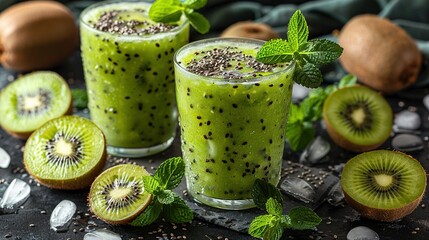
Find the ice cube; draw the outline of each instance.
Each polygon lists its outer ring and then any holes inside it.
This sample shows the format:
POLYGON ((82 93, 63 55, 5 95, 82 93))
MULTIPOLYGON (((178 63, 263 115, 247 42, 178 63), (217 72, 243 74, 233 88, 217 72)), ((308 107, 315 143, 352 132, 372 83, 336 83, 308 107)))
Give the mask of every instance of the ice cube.
POLYGON ((395 149, 402 151, 408 152, 420 150, 424 148, 423 140, 419 137, 415 135, 411 134, 397 134, 392 140, 392 147, 395 149))
POLYGON ((316 198, 316 194, 315 190, 312 185, 311 185, 306 181, 302 179, 295 177, 289 177, 284 179, 282 183, 280 184, 280 188, 284 193, 301 201, 305 203, 313 203, 316 198))
POLYGON ((51 215, 50 220, 51 229, 58 231, 67 230, 70 222, 75 213, 77 208, 75 203, 71 201, 67 200, 63 200, 55 207, 51 215))
POLYGON ((341 188, 340 181, 338 181, 331 189, 328 194, 327 199, 328 203, 334 206, 338 206, 342 204, 344 201, 344 194, 341 188))
POLYGON ((6 213, 14 212, 16 208, 20 206, 27 200, 30 195, 31 189, 29 185, 25 182, 19 179, 14 179, 10 184, 6 190, 1 200, 0 201, 0 210, 1 210, 6 213))
POLYGON ((415 112, 413 112, 408 110, 404 110, 396 114, 394 122, 397 128, 401 129, 414 130, 420 128, 421 124, 421 119, 419 115, 415 112))
POLYGON ((298 102, 302 100, 306 97, 308 96, 310 89, 303 86, 299 84, 295 83, 294 82, 292 93, 292 99, 294 102, 298 102))
POLYGON ((10 162, 11 159, 9 154, 2 148, 0 146, 0 168, 7 168, 9 166, 10 162))
POLYGON ((364 226, 359 226, 350 230, 347 235, 347 240, 379 240, 380 238, 378 234, 376 232, 369 228, 364 226))
POLYGON ((429 94, 427 95, 423 98, 423 103, 425 107, 429 110, 429 94))
POLYGON ((303 152, 300 157, 300 163, 305 163, 316 164, 318 163, 329 153, 330 149, 330 143, 325 140, 321 137, 319 136, 311 142, 306 148, 303 152))
POLYGON ((117 234, 111 231, 104 229, 99 229, 92 232, 88 233, 84 235, 84 240, 122 240, 120 236, 120 235, 117 234))

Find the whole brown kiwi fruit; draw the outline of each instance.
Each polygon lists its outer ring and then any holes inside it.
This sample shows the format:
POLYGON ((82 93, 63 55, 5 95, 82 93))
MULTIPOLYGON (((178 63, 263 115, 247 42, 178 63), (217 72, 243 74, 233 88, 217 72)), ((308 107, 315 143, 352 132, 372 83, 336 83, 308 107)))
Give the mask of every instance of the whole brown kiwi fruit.
POLYGON ((220 36, 225 38, 230 37, 237 37, 250 38, 262 40, 268 40, 276 38, 279 38, 279 34, 275 31, 269 25, 262 23, 258 23, 250 21, 244 21, 242 22, 238 22, 230 26, 223 31, 220 36))
POLYGON ((78 29, 73 15, 69 9, 61 3, 54 1, 26 1, 12 6, 3 11, 0 16, 0 63, 6 68, 17 71, 28 71, 51 68, 59 64, 71 55, 78 46, 78 29))
POLYGON ((366 14, 354 17, 344 26, 339 35, 339 43, 344 49, 340 61, 345 70, 355 75, 363 83, 373 88, 387 94, 392 94, 404 89, 413 84, 416 80, 420 69, 422 58, 415 42, 404 30, 387 19, 381 18, 375 15, 366 14))

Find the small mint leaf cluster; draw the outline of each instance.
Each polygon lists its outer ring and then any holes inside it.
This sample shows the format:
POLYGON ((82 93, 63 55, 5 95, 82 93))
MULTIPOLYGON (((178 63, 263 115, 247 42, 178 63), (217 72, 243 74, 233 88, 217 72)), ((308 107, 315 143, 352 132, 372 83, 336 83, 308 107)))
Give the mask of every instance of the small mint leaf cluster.
POLYGON ((299 105, 293 103, 290 105, 288 123, 286 130, 286 138, 290 146, 293 151, 303 150, 314 139, 316 131, 315 126, 316 122, 322 119, 323 107, 324 102, 328 95, 337 90, 344 87, 356 84, 357 78, 353 75, 347 75, 342 78, 338 84, 330 85, 324 88, 318 88, 311 91, 308 97, 303 100, 299 105))
POLYGON ((180 183, 183 177, 185 170, 185 165, 183 160, 180 156, 179 157, 171 158, 163 162, 158 168, 153 176, 148 176, 144 177, 144 182, 145 190, 152 194, 153 198, 151 204, 130 224, 134 226, 145 226, 150 224, 157 220, 161 216, 168 221, 174 223, 183 223, 191 221, 193 218, 193 214, 191 209, 186 204, 172 189, 176 188, 180 183))
POLYGON ((204 16, 199 13, 195 11, 203 7, 207 4, 207 0, 156 0, 152 5, 149 11, 149 15, 150 19, 156 22, 169 23, 175 22, 179 21, 183 13, 185 15, 191 24, 199 33, 204 34, 208 32, 210 28, 210 23, 204 16))
POLYGON ((252 189, 252 196, 255 203, 258 208, 264 210, 269 214, 262 215, 255 218, 251 223, 248 232, 251 236, 264 239, 265 240, 279 240, 283 234, 284 229, 305 230, 310 229, 314 229, 321 221, 320 217, 310 209, 305 207, 296 207, 290 210, 287 215, 283 215, 283 202, 280 191, 273 185, 257 178, 252 189))
POLYGON ((265 43, 258 52, 256 58, 259 61, 268 64, 273 64, 277 63, 295 61, 294 81, 306 87, 315 88, 319 86, 323 80, 323 76, 318 67, 320 65, 327 64, 336 60, 342 53, 343 49, 337 44, 331 41, 324 39, 318 39, 308 40, 309 32, 306 20, 300 10, 296 10, 290 20, 288 26, 288 40, 278 39, 271 40, 265 43))

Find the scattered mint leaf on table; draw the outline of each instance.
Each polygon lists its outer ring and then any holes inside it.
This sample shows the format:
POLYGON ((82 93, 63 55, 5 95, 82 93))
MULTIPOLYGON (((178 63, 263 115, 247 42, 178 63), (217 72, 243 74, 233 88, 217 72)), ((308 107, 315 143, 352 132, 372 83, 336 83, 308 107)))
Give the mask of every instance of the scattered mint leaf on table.
POLYGON ((166 23, 170 23, 179 21, 182 15, 185 14, 191 24, 199 33, 203 34, 207 33, 210 29, 210 24, 208 20, 202 15, 194 11, 203 7, 207 4, 207 0, 186 0, 182 1, 178 0, 156 0, 152 5, 149 11, 149 15, 150 19, 156 22, 166 23))
POLYGON ((73 99, 73 106, 77 108, 78 109, 82 109, 87 108, 88 102, 88 98, 87 91, 83 89, 72 89, 71 91, 73 99))
POLYGON ((283 202, 280 191, 273 185, 257 178, 253 186, 252 194, 255 204, 259 205, 262 199, 266 199, 265 205, 265 209, 268 214, 257 216, 251 223, 249 227, 248 232, 251 236, 264 239, 265 240, 279 240, 283 234, 284 229, 292 229, 299 230, 312 229, 320 223, 321 221, 320 217, 310 209, 305 207, 298 207, 291 209, 287 215, 283 215, 283 202), (280 195, 280 199, 276 198, 280 195), (272 197, 269 196, 276 196, 272 197))
POLYGON ((288 40, 277 39, 266 42, 257 53, 256 59, 261 62, 268 64, 295 61, 294 81, 304 86, 312 88, 318 87, 323 80, 323 76, 318 68, 318 65, 330 63, 338 58, 342 54, 343 48, 334 42, 324 39, 316 39, 308 41, 309 32, 307 23, 303 15, 300 10, 296 10, 290 20, 288 26, 288 40))
POLYGON ((134 226, 145 226, 150 224, 157 220, 161 215, 168 221, 175 223, 182 223, 191 221, 193 218, 193 212, 186 204, 172 189, 176 188, 181 182, 185 172, 185 165, 183 159, 180 157, 173 157, 163 162, 156 170, 154 176, 146 176, 143 181, 146 190, 154 196, 151 204, 130 224, 134 226))

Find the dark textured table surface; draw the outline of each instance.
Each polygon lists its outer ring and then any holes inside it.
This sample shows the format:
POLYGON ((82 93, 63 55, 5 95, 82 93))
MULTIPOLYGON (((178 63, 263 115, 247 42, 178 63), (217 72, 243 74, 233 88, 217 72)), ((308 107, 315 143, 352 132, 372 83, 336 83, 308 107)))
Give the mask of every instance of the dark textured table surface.
MULTIPOLYGON (((0 129, 0 147, 4 148, 11 156, 11 164, 7 169, 0 169, 0 192, 7 186, 1 179, 9 184, 15 177, 31 183, 31 194, 29 198, 17 212, 12 214, 0 215, 0 239, 83 239, 84 234, 93 229, 106 228, 120 234, 123 239, 180 239, 215 240, 219 239, 240 240, 255 239, 248 235, 230 230, 196 218, 192 223, 187 224, 173 225, 162 221, 143 228, 127 226, 111 226, 93 217, 88 211, 86 200, 88 189, 76 191, 66 191, 52 190, 42 186, 38 186, 23 170, 22 153, 24 142, 10 137, 4 131, 0 129), (50 229, 49 222, 50 215, 55 206, 63 199, 67 199, 76 203, 78 210, 70 227, 67 232, 57 233, 50 229)), ((362 218, 347 205, 336 207, 323 203, 315 210, 324 219, 318 227, 317 231, 286 231, 282 239, 346 239, 347 232, 355 226, 366 226, 376 231, 382 239, 429 239, 429 193, 426 193, 421 205, 410 215, 399 221, 392 223, 382 223, 362 218)), ((429 92, 429 89, 413 89, 388 98, 395 113, 410 107, 416 107, 422 118, 421 137, 429 136, 429 112, 422 104, 422 97, 429 92)), ((53 70, 61 74, 69 83, 72 88, 84 88, 84 84, 79 54, 77 51, 65 64, 53 70)), ((110 158, 109 163, 111 165, 121 161, 134 161, 141 165, 145 165, 150 171, 164 160, 173 156, 180 156, 180 144, 177 136, 172 146, 165 152, 148 158, 127 160, 114 158, 110 158)), ((329 166, 345 162, 355 154, 340 149, 331 142, 331 150, 326 163, 314 166, 325 169, 329 166)), ((409 153, 419 160, 428 172, 429 170, 428 141, 424 141, 425 149, 409 153)), ((17 74, 0 68, 0 88, 4 87, 17 74)), ((295 161, 300 157, 296 154, 292 153, 286 149, 284 159, 295 161)), ((390 138, 381 148, 391 149, 390 138)), ((325 139, 329 139, 325 132, 319 131, 325 139)), ((233 211, 229 216, 235 216, 233 211)))

